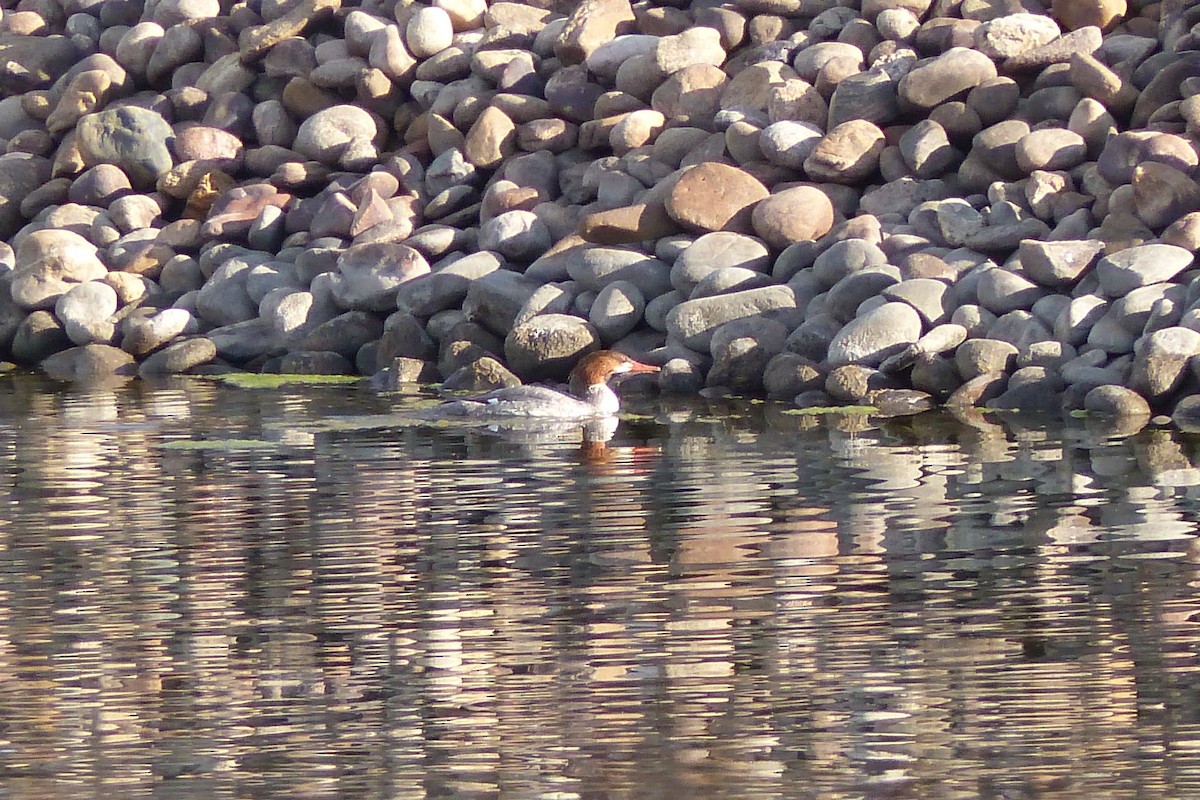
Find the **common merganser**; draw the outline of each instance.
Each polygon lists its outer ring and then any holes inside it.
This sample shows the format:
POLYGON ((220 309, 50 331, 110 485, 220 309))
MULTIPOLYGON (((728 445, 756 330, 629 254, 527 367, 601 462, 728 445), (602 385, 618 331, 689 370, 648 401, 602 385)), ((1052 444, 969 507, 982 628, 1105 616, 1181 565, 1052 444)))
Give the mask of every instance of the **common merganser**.
POLYGON ((429 410, 429 416, 435 418, 538 418, 552 420, 585 420, 616 415, 620 407, 619 398, 607 383, 614 375, 657 372, 660 368, 636 361, 625 355, 614 351, 599 351, 585 356, 569 375, 569 394, 543 386, 531 385, 502 388, 477 397, 447 401, 429 410))

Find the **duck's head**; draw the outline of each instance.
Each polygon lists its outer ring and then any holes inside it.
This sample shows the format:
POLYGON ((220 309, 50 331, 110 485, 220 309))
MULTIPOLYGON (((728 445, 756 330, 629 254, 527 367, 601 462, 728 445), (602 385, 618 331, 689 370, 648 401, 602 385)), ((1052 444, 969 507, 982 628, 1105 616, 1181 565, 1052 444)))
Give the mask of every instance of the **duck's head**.
POLYGON ((578 394, 590 386, 603 385, 614 375, 659 372, 659 367, 641 363, 620 352, 603 350, 584 356, 572 371, 569 379, 571 390, 578 394))

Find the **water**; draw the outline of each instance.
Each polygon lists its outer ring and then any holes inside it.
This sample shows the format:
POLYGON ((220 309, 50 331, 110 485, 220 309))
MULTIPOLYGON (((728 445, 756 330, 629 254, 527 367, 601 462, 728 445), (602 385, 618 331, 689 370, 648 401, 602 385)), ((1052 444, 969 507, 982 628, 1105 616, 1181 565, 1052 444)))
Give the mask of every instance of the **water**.
POLYGON ((803 418, 768 405, 637 405, 606 447, 539 436, 401 426, 386 414, 407 401, 348 387, 236 388, 200 381, 75 392, 11 377, 0 384, 0 798, 249 798, 1192 798, 1200 796, 1200 691, 1197 687, 1198 442, 1165 429, 1124 436, 1075 420, 961 422, 938 414, 880 424, 857 417, 803 418))

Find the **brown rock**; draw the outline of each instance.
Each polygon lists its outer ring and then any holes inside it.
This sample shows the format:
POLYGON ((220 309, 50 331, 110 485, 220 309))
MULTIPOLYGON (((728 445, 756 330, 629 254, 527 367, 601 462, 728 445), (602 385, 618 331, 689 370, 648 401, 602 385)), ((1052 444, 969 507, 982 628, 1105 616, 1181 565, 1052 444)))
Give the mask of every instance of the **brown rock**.
POLYGON ((574 7, 554 44, 555 55, 565 64, 580 64, 599 46, 610 41, 618 34, 627 32, 636 20, 629 0, 583 0, 574 7))
POLYGON ((1168 165, 1147 160, 1134 169, 1132 181, 1134 208, 1139 219, 1152 229, 1161 229, 1179 220, 1183 215, 1200 209, 1200 187, 1192 177, 1168 165))
POLYGON ((330 16, 341 7, 341 0, 302 0, 283 15, 262 26, 248 28, 239 36, 238 49, 241 62, 248 65, 258 61, 276 45, 286 39, 300 35, 312 24, 330 16))
POLYGON ((879 158, 886 145, 885 137, 881 129, 873 123, 860 119, 854 119, 843 123, 830 130, 804 162, 804 169, 813 180, 845 184, 858 183, 875 173, 879 166, 879 158))
POLYGON ((579 235, 589 242, 612 245, 653 240, 679 232, 679 227, 670 217, 662 203, 643 203, 607 210, 586 215, 580 222, 579 235))
POLYGON ((717 162, 705 162, 682 174, 670 192, 665 204, 668 215, 685 228, 703 232, 727 230, 749 234, 752 230, 751 215, 755 205, 769 196, 769 192, 763 184, 741 169, 717 162))
POLYGON ((774 247, 781 249, 795 242, 815 240, 829 232, 834 222, 834 209, 830 198, 816 186, 798 186, 775 193, 758 204, 753 210, 752 221, 755 233, 774 247))
POLYGON ((1126 0, 1052 0, 1051 9, 1054 16, 1065 29, 1074 30, 1089 26, 1094 26, 1103 30, 1109 29, 1122 19, 1128 10, 1126 0))
POLYGON ((478 167, 485 168, 495 168, 516 151, 516 127, 511 119, 501 111, 493 106, 489 106, 480 115, 468 132, 464 146, 464 155, 469 162, 478 167))

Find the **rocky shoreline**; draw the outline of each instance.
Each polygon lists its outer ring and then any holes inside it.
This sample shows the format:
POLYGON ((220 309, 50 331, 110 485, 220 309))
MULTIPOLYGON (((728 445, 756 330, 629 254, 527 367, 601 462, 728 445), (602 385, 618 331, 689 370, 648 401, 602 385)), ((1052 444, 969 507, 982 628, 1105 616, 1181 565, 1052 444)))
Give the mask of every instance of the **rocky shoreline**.
POLYGON ((660 391, 765 394, 804 406, 872 402, 1040 409, 1080 406, 1094 412, 1200 418, 1200 274, 1192 259, 1200 240, 1200 53, 1193 29, 1200 5, 1132 0, 914 0, 727 0, 723 2, 558 2, 270 0, 22 0, 0 18, 0 266, 0 355, 64 379, 237 370, 384 375, 391 385, 418 380, 467 389, 563 377, 582 352, 611 346, 661 366, 660 391))

